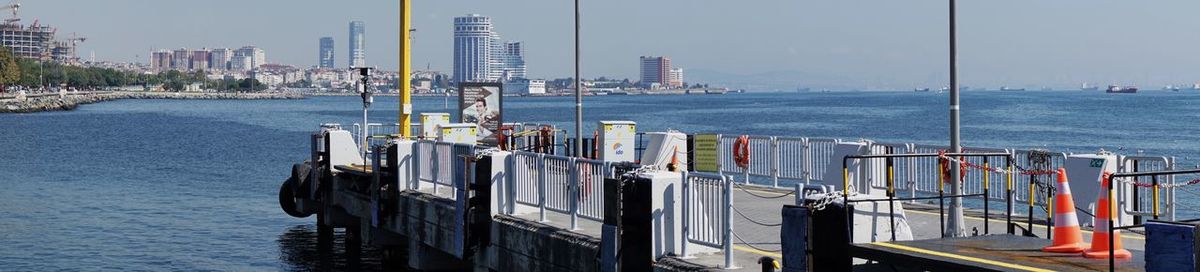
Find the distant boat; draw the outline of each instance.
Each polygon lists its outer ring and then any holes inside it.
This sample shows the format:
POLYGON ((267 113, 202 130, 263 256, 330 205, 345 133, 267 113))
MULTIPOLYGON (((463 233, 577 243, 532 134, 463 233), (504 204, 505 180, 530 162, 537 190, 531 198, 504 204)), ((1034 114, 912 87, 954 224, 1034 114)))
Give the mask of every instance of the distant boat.
POLYGON ((1098 86, 1088 86, 1088 84, 1087 83, 1083 83, 1080 88, 1080 90, 1085 91, 1096 91, 1098 90, 1098 86))
POLYGON ((1000 91, 1025 91, 1025 89, 1023 88, 1016 89, 1012 88, 1009 88, 1005 86, 1002 86, 1000 89, 1000 91))
POLYGON ((1106 93, 1136 93, 1138 90, 1138 88, 1134 86, 1127 87, 1123 87, 1114 85, 1110 85, 1106 90, 1106 93))
POLYGON ((919 89, 914 89, 914 92, 930 92, 930 88, 917 88, 919 89))
POLYGON ((1200 83, 1196 83, 1192 85, 1191 90, 1200 90, 1200 83))
POLYGON ((799 92, 809 92, 810 90, 810 88, 803 88, 797 87, 796 91, 799 92))
POLYGON ((706 94, 726 94, 726 90, 724 89, 705 89, 704 92, 706 94))

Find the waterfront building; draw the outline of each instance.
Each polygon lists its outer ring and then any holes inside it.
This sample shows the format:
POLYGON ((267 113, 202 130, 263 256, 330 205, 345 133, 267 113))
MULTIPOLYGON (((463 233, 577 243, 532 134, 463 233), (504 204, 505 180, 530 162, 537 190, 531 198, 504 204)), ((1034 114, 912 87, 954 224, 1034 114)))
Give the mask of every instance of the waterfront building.
POLYGON ((521 42, 517 41, 503 43, 499 54, 495 62, 499 72, 498 80, 504 82, 508 82, 513 80, 526 78, 526 67, 524 57, 524 50, 521 42))
POLYGON ((209 68, 210 52, 206 49, 202 49, 198 50, 192 50, 190 53, 190 70, 208 70, 209 68))
POLYGON ((172 51, 172 57, 171 68, 174 70, 185 71, 190 69, 190 63, 191 57, 190 50, 182 48, 172 51))
POLYGON ((679 67, 671 67, 668 82, 671 87, 684 87, 683 84, 684 79, 683 74, 683 69, 679 67))
POLYGON ((230 69, 234 71, 247 71, 253 69, 253 61, 251 56, 239 55, 235 54, 231 59, 230 64, 230 69))
POLYGON ((351 68, 356 67, 366 67, 365 56, 365 23, 361 21, 352 21, 349 25, 349 43, 348 41, 349 49, 348 51, 349 55, 349 64, 351 68))
POLYGON ((245 46, 234 51, 235 57, 240 56, 249 58, 249 64, 244 66, 242 70, 249 70, 257 68, 262 65, 266 63, 264 50, 255 46, 245 46))
POLYGON ((151 53, 151 69, 156 72, 160 72, 168 70, 172 68, 172 52, 168 50, 157 50, 151 53))
POLYGON ((333 68, 335 67, 334 63, 335 59, 334 57, 335 49, 334 39, 331 37, 323 37, 319 39, 318 68, 333 68))
POLYGON ((228 48, 220 48, 216 49, 212 49, 209 54, 209 69, 213 71, 223 71, 229 69, 228 65, 230 61, 233 56, 232 50, 228 48))
POLYGON ((670 77, 671 67, 671 63, 669 57, 653 56, 640 56, 640 80, 642 85, 647 87, 662 86, 670 86, 668 81, 670 77))
POLYGON ((524 79, 518 78, 504 83, 503 91, 507 94, 531 95, 546 94, 546 81, 539 79, 524 79))
POLYGON ((493 62, 492 54, 494 50, 492 43, 495 39, 490 18, 476 14, 471 14, 466 16, 454 18, 454 46, 453 77, 456 83, 467 82, 478 82, 494 80, 492 72, 493 62))

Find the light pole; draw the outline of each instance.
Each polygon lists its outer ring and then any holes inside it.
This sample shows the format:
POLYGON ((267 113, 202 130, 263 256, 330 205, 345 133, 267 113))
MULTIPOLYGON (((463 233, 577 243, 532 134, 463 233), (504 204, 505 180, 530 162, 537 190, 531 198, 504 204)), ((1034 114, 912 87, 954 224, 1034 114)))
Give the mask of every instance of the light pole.
POLYGON ((577 157, 582 157, 583 150, 582 117, 582 97, 581 90, 583 87, 581 83, 580 72, 580 23, 579 0, 574 0, 575 16, 575 88, 575 132, 576 136, 575 143, 575 153, 577 157))
MULTIPOLYGON (((960 119, 959 88, 957 65, 956 20, 956 0, 949 0, 949 34, 950 100, 949 105, 950 119, 950 137, 951 153, 961 153, 960 119)), ((950 166, 951 178, 951 194, 955 196, 951 199, 950 210, 950 219, 948 223, 946 236, 953 237, 960 237, 965 236, 965 226, 963 215, 962 197, 957 197, 962 194, 964 190, 961 180, 961 169, 958 165, 950 166)))

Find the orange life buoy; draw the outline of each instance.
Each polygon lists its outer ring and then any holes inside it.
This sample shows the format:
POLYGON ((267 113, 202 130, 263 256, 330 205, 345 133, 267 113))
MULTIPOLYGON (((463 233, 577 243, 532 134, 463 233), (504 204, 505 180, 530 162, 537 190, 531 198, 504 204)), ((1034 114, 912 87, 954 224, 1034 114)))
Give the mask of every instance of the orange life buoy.
POLYGON ((735 163, 738 167, 747 168, 749 167, 750 159, 749 136, 745 135, 742 135, 735 140, 733 147, 733 154, 735 163))

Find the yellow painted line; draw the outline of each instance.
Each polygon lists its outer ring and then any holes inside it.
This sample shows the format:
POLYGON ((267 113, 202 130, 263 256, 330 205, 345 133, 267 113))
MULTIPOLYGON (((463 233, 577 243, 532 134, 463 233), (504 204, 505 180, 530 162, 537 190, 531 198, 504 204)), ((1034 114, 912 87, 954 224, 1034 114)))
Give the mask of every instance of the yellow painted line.
MULTIPOLYGON (((939 213, 930 212, 915 210, 906 210, 906 212, 909 212, 928 215, 939 216, 939 213)), ((1125 234, 1122 234, 1121 237, 1126 238, 1140 240, 1145 240, 1146 238, 1142 236, 1138 236, 1125 234)), ((964 216, 964 218, 976 220, 983 221, 983 218, 979 217, 968 216, 964 216)), ((1047 225, 1035 224, 1033 226, 1044 229, 1047 228, 1047 225)), ((1092 233, 1092 231, 1086 230, 1081 230, 1081 232, 1086 233, 1092 233)), ((990 219, 993 220, 1000 220, 1000 222, 1003 222, 1003 219, 990 219)), ((1018 222, 1017 220, 1013 223, 1018 222)), ((1021 225, 1024 226, 1024 224, 1021 225)))
POLYGON ((985 259, 948 253, 940 252, 917 248, 883 242, 876 242, 872 245, 875 245, 909 251, 918 253, 950 258, 1002 267, 1026 271, 1049 272, 1053 270, 1039 268, 1007 263, 985 259))
POLYGON ((747 247, 735 245, 734 244, 733 249, 740 251, 771 257, 778 258, 782 258, 781 254, 771 252, 763 251, 747 247))

